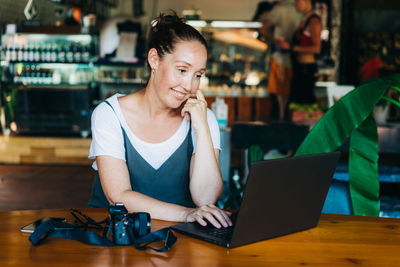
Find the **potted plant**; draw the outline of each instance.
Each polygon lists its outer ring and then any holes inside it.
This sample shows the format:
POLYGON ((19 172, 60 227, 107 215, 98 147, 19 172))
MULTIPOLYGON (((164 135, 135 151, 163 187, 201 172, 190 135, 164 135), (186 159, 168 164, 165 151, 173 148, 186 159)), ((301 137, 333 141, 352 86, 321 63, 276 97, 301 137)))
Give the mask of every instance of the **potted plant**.
POLYGON ((320 107, 317 103, 311 104, 299 104, 293 102, 289 104, 289 108, 291 116, 291 120, 293 123, 310 125, 314 124, 322 117, 324 113, 324 109, 320 107))

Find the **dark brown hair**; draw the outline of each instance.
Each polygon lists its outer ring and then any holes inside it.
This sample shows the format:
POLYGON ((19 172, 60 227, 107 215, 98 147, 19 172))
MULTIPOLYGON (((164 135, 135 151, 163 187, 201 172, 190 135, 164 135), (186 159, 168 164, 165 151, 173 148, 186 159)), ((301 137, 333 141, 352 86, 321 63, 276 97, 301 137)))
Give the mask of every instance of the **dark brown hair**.
POLYGON ((168 12, 172 14, 165 14, 161 13, 158 17, 153 20, 148 36, 147 47, 147 52, 152 48, 156 49, 161 59, 165 54, 173 53, 175 44, 180 41, 198 41, 203 44, 206 49, 208 48, 207 43, 203 36, 194 28, 184 22, 184 19, 179 17, 176 12, 171 10, 172 11, 168 12))

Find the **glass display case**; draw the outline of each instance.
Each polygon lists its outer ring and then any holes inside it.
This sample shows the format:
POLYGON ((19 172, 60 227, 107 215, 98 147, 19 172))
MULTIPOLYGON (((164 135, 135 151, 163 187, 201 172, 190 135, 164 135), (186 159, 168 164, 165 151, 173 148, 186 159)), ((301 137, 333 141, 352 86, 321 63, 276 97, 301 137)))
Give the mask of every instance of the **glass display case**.
POLYGON ((10 130, 17 133, 60 133, 64 134, 77 133, 87 137, 90 127, 91 100, 95 86, 93 63, 96 59, 98 43, 97 36, 82 34, 50 34, 17 33, 3 35, 1 39, 1 99, 2 128, 4 133, 10 130))
POLYGON ((98 62, 95 66, 95 80, 97 84, 98 88, 98 96, 96 100, 94 100, 94 104, 97 104, 105 99, 110 96, 116 93, 127 94, 136 91, 145 87, 146 81, 145 77, 149 76, 142 63, 132 64, 133 63, 113 62, 98 62))
POLYGON ((271 101, 266 90, 268 82, 268 75, 270 63, 270 48, 266 43, 258 39, 258 29, 262 26, 261 22, 244 21, 196 20, 189 20, 187 23, 199 30, 207 40, 209 46, 207 68, 205 76, 201 78, 200 86, 206 97, 209 107, 216 101, 216 97, 222 97, 228 108, 228 119, 227 126, 232 127, 235 121, 269 121, 271 117, 271 101))
POLYGON ((217 21, 189 20, 188 23, 199 30, 206 38, 209 44, 207 71, 205 77, 202 81, 201 86, 206 95, 211 96, 219 95, 222 96, 240 96, 244 95, 251 96, 265 96, 266 92, 268 67, 269 67, 269 46, 264 42, 258 40, 258 30, 263 24, 259 22, 241 21, 217 21))

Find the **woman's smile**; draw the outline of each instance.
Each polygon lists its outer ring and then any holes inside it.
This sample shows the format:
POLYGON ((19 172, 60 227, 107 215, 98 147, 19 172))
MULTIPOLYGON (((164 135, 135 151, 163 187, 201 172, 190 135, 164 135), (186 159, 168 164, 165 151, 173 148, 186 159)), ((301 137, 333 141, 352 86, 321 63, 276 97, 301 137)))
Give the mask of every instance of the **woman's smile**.
POLYGON ((171 91, 174 96, 179 100, 183 100, 184 99, 186 94, 179 91, 171 88, 171 91))

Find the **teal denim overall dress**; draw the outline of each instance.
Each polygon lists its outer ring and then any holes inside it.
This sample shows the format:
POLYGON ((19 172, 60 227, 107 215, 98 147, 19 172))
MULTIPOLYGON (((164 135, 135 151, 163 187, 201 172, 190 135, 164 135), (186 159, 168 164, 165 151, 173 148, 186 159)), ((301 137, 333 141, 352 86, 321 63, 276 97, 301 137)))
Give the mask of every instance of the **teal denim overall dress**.
MULTIPOLYGON (((166 202, 181 205, 187 207, 196 207, 192 200, 189 188, 190 176, 189 177, 190 162, 193 151, 193 146, 191 132, 191 126, 184 141, 178 148, 158 169, 154 169, 137 151, 131 143, 120 122, 124 140, 125 154, 126 163, 129 171, 131 185, 133 191, 139 192, 153 198, 166 202)), ((92 190, 92 194, 87 207, 107 208, 109 204, 102 189, 98 173, 96 172, 95 178, 92 190)), ((107 104, 115 111, 111 104, 106 101, 107 104)))

